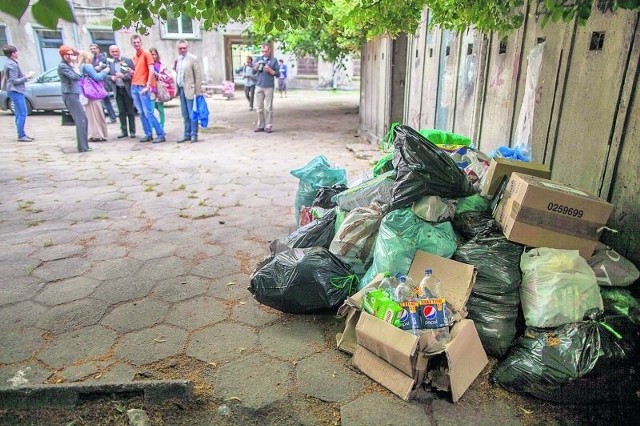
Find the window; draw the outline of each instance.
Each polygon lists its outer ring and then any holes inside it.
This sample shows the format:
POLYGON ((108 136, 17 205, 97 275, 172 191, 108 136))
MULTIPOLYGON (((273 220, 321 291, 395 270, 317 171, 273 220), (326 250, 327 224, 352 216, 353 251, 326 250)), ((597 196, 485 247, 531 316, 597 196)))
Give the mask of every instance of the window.
POLYGON ((162 37, 170 39, 195 39, 200 37, 200 29, 196 21, 185 15, 181 15, 177 17, 174 17, 170 15, 167 20, 161 28, 162 30, 162 37))
POLYGON ((2 46, 8 44, 8 40, 6 32, 6 27, 0 25, 0 46, 2 46))
POLYGON ((358 77, 360 76, 361 66, 361 62, 360 58, 353 58, 352 61, 352 69, 353 75, 354 77, 358 77))
POLYGON ((116 44, 114 34, 112 31, 100 30, 90 30, 91 40, 92 38, 92 43, 96 43, 99 47, 101 52, 107 53, 109 46, 116 44))
POLYGON ((318 68, 316 59, 314 57, 306 56, 297 58, 297 68, 298 66, 297 75, 302 76, 306 75, 311 76, 316 76, 318 73, 318 68))

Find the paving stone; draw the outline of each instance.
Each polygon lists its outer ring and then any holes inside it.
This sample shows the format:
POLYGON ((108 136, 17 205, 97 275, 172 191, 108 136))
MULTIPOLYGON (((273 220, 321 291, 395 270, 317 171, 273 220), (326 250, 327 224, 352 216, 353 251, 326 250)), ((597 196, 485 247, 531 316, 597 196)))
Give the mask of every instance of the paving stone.
POLYGON ((136 274, 142 265, 142 262, 134 259, 126 258, 117 258, 95 263, 86 275, 99 280, 111 280, 117 278, 128 277, 136 274))
POLYGON ((38 294, 34 300, 44 305, 54 306, 78 300, 88 296, 93 292, 100 282, 84 276, 80 276, 66 280, 48 283, 44 285, 44 289, 38 294))
POLYGON ((240 360, 222 366, 214 381, 214 394, 219 397, 225 399, 232 397, 240 398, 239 405, 253 409, 260 409, 287 397, 287 393, 290 383, 291 365, 285 362, 276 360, 261 354, 252 354, 240 360))
POLYGON ((326 402, 347 402, 357 397, 360 390, 369 383, 367 378, 352 371, 344 365, 351 362, 349 358, 340 353, 334 352, 330 353, 320 353, 312 355, 296 363, 296 377, 299 391, 326 402))
POLYGON ((13 364, 9 366, 0 366, 0 388, 4 387, 13 388, 46 383, 46 381, 54 372, 40 365, 33 363, 28 363, 26 364, 13 364))
POLYGON ((151 363, 181 353, 187 337, 187 332, 180 328, 164 325, 159 325, 151 328, 132 332, 125 334, 116 347, 116 356, 121 359, 128 361, 136 365, 141 365, 151 363))
POLYGON ((246 301, 240 301, 232 307, 231 318, 235 321, 251 325, 257 327, 263 326, 272 323, 280 317, 279 312, 273 309, 260 304, 254 300, 250 299, 246 301))
POLYGON ((22 277, 18 278, 0 277, 0 306, 25 301, 32 298, 46 284, 36 277, 22 277))
POLYGON ((42 263, 38 260, 29 258, 20 256, 21 257, 14 257, 7 259, 0 263, 0 274, 5 280, 10 279, 26 277, 32 275, 34 270, 42 263))
POLYGON ((126 247, 120 245, 114 244, 110 244, 108 245, 103 245, 95 247, 92 247, 86 250, 85 258, 93 262, 104 260, 108 260, 121 258, 125 257, 128 251, 126 247))
POLYGON ((455 404, 446 399, 437 399, 432 402, 433 416, 438 425, 457 425, 466 423, 468 424, 492 426, 496 424, 510 426, 518 426, 523 424, 522 420, 519 416, 517 411, 504 401, 493 399, 489 399, 478 390, 470 389, 455 404))
POLYGON ((33 256, 42 261, 45 262, 64 259, 73 257, 80 254, 85 249, 82 246, 74 244, 64 244, 54 245, 48 246, 48 242, 44 247, 38 250, 33 256))
POLYGON ((90 267, 90 263, 85 259, 76 257, 74 258, 63 259, 46 262, 33 271, 33 275, 48 281, 55 281, 75 277, 84 274, 90 267))
POLYGON ((223 323, 208 327, 193 333, 187 346, 186 354, 190 356, 206 362, 225 362, 237 359, 241 357, 248 352, 253 350, 257 341, 257 333, 251 328, 239 324, 223 323))
POLYGON ((38 354, 38 359, 50 366, 58 369, 70 364, 92 358, 103 356, 109 351, 115 342, 117 337, 117 333, 104 327, 98 325, 94 325, 77 330, 61 334, 53 338, 46 348, 38 354))
POLYGON ((322 331, 317 325, 304 321, 292 321, 290 322, 274 324, 262 329, 259 334, 259 340, 265 353, 285 359, 291 359, 298 360, 321 350, 325 343, 322 331))
POLYGON ((170 256, 159 259, 153 259, 144 261, 142 266, 137 274, 141 278, 146 278, 150 280, 157 281, 173 277, 184 275, 189 272, 190 266, 187 261, 176 256, 170 256))
POLYGON ((0 331, 13 330, 34 325, 47 310, 47 308, 31 301, 26 301, 11 305, 7 305, 0 307, 0 331))
POLYGON ((125 303, 115 308, 102 319, 101 324, 122 333, 155 325, 161 323, 169 309, 169 304, 157 300, 147 299, 138 301, 125 303))
POLYGON ((222 255, 212 258, 210 258, 199 261, 198 264, 191 269, 191 274, 213 279, 220 278, 239 272, 240 268, 240 262, 235 257, 227 255, 222 255))
POLYGON ((211 283, 207 295, 209 295, 217 298, 231 301, 246 300, 252 299, 252 295, 247 289, 249 285, 250 281, 249 275, 245 274, 238 273, 219 278, 211 279, 211 283))
POLYGON ((155 282, 146 278, 141 278, 136 275, 112 280, 107 280, 100 283, 91 297, 104 301, 109 305, 115 304, 120 302, 137 299, 146 296, 154 286, 155 282))
POLYGON ((189 330, 193 330, 211 324, 222 321, 227 318, 229 314, 225 305, 221 302, 213 298, 204 296, 201 296, 196 298, 177 303, 171 308, 165 320, 166 322, 183 328, 189 330))
POLYGON ((131 257, 139 260, 143 260, 156 259, 170 256, 174 254, 176 250, 176 246, 172 244, 162 243, 155 243, 147 246, 139 246, 134 249, 130 250, 129 255, 131 257))
MULTIPOLYGON (((418 403, 406 403, 394 395, 390 394, 368 393, 347 404, 340 407, 341 426, 348 426, 383 425, 406 426, 422 425, 427 426, 432 424, 422 405, 418 403)), ((463 421, 457 424, 465 424, 463 421)))
POLYGON ((31 327, 14 330, 0 332, 0 364, 8 364, 20 362, 29 359, 33 354, 44 342, 42 337, 43 331, 39 329, 31 327))
POLYGON ((209 281, 203 278, 189 275, 190 276, 183 276, 173 277, 159 282, 153 289, 153 295, 160 299, 172 302, 176 302, 188 299, 202 294, 206 292, 209 285, 209 281))
POLYGON ((99 372, 99 366, 94 362, 90 362, 77 365, 66 367, 59 373, 62 378, 65 382, 77 382, 96 374, 99 372))
POLYGON ((87 379, 88 382, 111 383, 127 383, 133 381, 137 373, 136 369, 126 364, 117 362, 110 366, 109 366, 107 371, 101 372, 92 376, 87 379))
POLYGON ((97 324, 105 313, 107 307, 101 301, 92 298, 88 298, 61 305, 55 306, 40 315, 37 323, 39 327, 47 330, 55 334, 59 334, 68 331, 97 324))

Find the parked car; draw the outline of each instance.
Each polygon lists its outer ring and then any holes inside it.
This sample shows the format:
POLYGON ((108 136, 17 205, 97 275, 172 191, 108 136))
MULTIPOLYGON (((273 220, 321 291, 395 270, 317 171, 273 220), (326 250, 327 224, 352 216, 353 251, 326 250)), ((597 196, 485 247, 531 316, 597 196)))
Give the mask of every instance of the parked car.
MULTIPOLYGON (((27 108, 28 115, 37 110, 45 111, 64 110, 65 106, 62 99, 60 84, 60 80, 56 69, 51 69, 26 83, 26 91, 25 95, 27 108)), ((0 109, 13 111, 7 92, 0 90, 0 109)))

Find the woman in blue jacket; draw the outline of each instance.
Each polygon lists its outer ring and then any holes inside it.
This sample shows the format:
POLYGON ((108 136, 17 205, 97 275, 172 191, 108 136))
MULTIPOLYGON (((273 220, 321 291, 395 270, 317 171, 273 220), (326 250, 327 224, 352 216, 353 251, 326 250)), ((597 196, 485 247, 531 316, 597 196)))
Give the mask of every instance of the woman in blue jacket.
POLYGON ((27 108, 24 94, 26 90, 25 83, 35 75, 31 72, 23 75, 17 61, 18 57, 18 51, 16 47, 12 45, 3 45, 3 54, 8 58, 3 71, 3 87, 11 101, 12 108, 15 116, 15 122, 18 135, 18 141, 23 142, 28 142, 34 139, 25 134, 25 126, 27 114, 27 108))

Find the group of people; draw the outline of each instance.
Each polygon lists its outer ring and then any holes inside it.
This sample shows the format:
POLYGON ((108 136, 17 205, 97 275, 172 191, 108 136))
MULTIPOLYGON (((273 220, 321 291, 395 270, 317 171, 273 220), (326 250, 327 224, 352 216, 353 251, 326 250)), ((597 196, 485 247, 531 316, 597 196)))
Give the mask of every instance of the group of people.
MULTIPOLYGON (((135 114, 137 110, 144 135, 139 142, 161 143, 166 141, 164 104, 157 96, 159 81, 163 87, 174 85, 180 101, 183 123, 183 135, 176 142, 198 142, 198 122, 192 114, 196 97, 202 95, 202 64, 200 58, 190 52, 188 42, 184 40, 177 41, 178 55, 171 68, 163 63, 156 48, 145 50, 140 35, 133 35, 130 40, 135 52, 134 58, 123 57, 117 44, 109 47, 109 57, 101 52, 98 45, 92 44, 89 51, 79 51, 68 45, 59 46, 61 61, 58 67, 63 101, 76 126, 77 148, 79 152, 92 151, 89 142, 107 141, 108 133, 105 109, 111 123, 116 123, 116 115, 109 96, 98 99, 87 99, 82 89, 88 79, 104 85, 108 92, 114 93, 119 113, 120 133, 117 138, 136 138, 135 114), (154 113, 157 109, 158 117, 154 113)), ((277 79, 281 98, 287 94, 287 67, 282 60, 278 61, 272 56, 270 44, 262 44, 261 57, 255 61, 250 55, 244 67, 245 91, 251 110, 257 105, 257 126, 253 132, 272 132, 272 116, 275 79, 277 79)), ((31 72, 24 75, 18 64, 18 49, 12 45, 5 45, 2 50, 8 59, 3 71, 2 88, 8 92, 14 112, 18 141, 27 142, 34 140, 24 132, 27 112, 25 97, 25 83, 35 75, 31 72)))
MULTIPOLYGON (((162 62, 156 48, 145 50, 140 35, 133 35, 130 42, 136 52, 133 58, 125 58, 116 44, 109 47, 109 58, 93 43, 88 51, 79 51, 68 45, 59 46, 61 61, 57 69, 61 84, 62 99, 76 126, 77 148, 79 152, 92 151, 89 142, 106 141, 108 134, 104 109, 108 114, 110 122, 115 123, 116 115, 109 96, 98 99, 89 99, 83 91, 88 79, 104 86, 104 93, 113 92, 119 110, 120 133, 117 138, 136 138, 136 127, 135 116, 138 112, 144 135, 139 142, 161 143, 166 141, 164 104, 157 95, 159 84, 170 93, 176 91, 180 99, 184 128, 183 136, 176 142, 181 143, 187 141, 194 143, 198 141, 198 122, 192 118, 191 113, 196 96, 202 95, 202 67, 200 59, 189 52, 189 43, 181 39, 177 44, 178 55, 171 68, 162 62), (157 109, 158 118, 154 113, 157 109)), ((2 88, 8 92, 14 110, 18 141, 25 142, 34 140, 24 132, 27 112, 25 97, 25 82, 34 77, 33 73, 23 74, 18 63, 18 49, 12 45, 5 45, 2 50, 8 59, 3 71, 2 88)))

